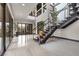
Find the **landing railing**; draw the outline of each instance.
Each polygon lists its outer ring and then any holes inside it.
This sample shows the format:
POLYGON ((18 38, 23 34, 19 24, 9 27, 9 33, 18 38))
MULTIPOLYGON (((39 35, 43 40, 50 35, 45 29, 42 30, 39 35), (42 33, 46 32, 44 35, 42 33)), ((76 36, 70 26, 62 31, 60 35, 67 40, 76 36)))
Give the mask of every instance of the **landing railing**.
POLYGON ((78 14, 79 16, 79 12, 77 11, 78 9, 78 7, 75 7, 78 5, 74 3, 72 3, 68 5, 69 10, 68 8, 67 10, 69 11, 67 15, 66 12, 64 9, 65 13, 62 15, 66 15, 68 16, 64 16, 63 20, 61 20, 63 21, 58 24, 60 24, 60 28, 65 28, 74 22, 79 19, 78 14))

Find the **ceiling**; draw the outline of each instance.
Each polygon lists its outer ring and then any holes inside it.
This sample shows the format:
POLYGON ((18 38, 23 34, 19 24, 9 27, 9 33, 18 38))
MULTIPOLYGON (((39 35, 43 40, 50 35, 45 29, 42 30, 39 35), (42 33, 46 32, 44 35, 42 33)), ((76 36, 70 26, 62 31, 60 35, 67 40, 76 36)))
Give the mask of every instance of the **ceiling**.
POLYGON ((31 11, 34 10, 34 9, 36 5, 36 3, 12 3, 10 4, 13 15, 15 20, 21 20, 30 21, 34 21, 35 18, 34 17, 30 17, 28 16, 31 11))

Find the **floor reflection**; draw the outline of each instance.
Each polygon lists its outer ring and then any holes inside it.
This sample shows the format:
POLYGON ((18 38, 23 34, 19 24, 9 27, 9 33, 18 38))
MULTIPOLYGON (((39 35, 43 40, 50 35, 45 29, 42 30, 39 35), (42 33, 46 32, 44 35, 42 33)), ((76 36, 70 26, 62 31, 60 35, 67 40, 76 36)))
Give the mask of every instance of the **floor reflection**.
POLYGON ((27 39, 25 37, 27 36, 23 35, 19 35, 18 38, 18 47, 22 46, 26 46, 25 45, 27 42, 26 43, 27 39))
POLYGON ((12 42, 15 42, 13 43, 14 47, 22 47, 28 44, 30 40, 32 40, 38 35, 20 35, 16 37, 14 37, 12 42))
POLYGON ((2 38, 0 36, 0 56, 2 52, 2 38))

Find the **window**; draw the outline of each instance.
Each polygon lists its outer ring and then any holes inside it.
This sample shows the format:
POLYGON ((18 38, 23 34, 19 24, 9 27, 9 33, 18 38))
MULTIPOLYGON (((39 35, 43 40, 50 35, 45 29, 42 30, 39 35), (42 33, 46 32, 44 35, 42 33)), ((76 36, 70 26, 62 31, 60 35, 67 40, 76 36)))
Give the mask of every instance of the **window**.
POLYGON ((42 6, 42 3, 38 3, 37 6, 37 16, 38 16, 43 12, 43 14, 46 10, 46 2, 45 4, 44 2, 42 6), (43 8, 41 7, 43 6, 43 8), (41 10, 43 9, 43 11, 41 10))
POLYGON ((38 3, 37 6, 37 16, 39 16, 42 12, 42 8, 41 10, 42 4, 43 3, 38 3))
POLYGON ((42 3, 38 3, 37 6, 37 11, 42 7, 42 3))

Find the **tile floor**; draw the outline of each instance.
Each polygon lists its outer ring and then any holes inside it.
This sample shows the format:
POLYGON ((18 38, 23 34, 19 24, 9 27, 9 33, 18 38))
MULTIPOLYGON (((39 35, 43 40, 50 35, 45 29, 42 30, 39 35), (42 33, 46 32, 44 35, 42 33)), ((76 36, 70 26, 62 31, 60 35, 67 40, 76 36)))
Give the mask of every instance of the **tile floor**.
POLYGON ((14 37, 13 41, 12 42, 7 51, 6 51, 4 56, 79 56, 79 42, 76 42, 62 39, 52 38, 48 40, 45 44, 41 45, 40 46, 37 42, 33 41, 33 36, 32 35, 30 36, 28 37, 26 34, 26 36, 22 36, 22 37, 26 37, 26 38, 25 40, 23 39, 18 37, 14 37), (27 40, 27 37, 29 38, 27 40), (25 41, 21 41, 23 40, 25 41), (24 43, 25 42, 25 45, 24 43))

